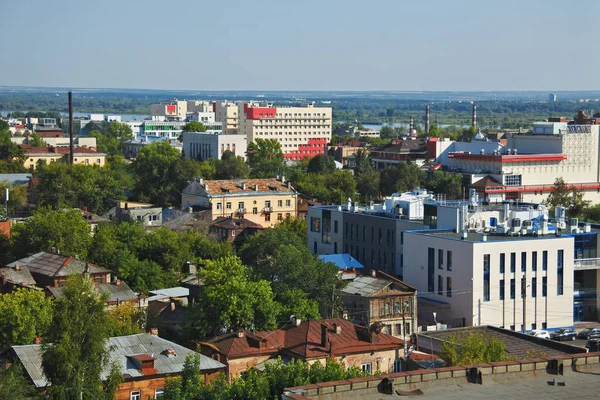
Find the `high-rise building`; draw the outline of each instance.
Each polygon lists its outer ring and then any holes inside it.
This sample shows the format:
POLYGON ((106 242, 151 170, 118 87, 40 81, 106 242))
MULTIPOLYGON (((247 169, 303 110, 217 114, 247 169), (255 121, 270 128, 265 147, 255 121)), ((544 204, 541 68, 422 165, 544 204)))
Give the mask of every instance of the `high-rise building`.
POLYGON ((313 102, 300 107, 275 107, 271 104, 247 103, 238 103, 239 133, 246 135, 248 144, 258 139, 274 139, 281 143, 282 150, 285 158, 289 160, 301 160, 305 157, 312 157, 324 153, 325 147, 331 138, 332 118, 332 109, 328 107, 315 107, 313 102))
POLYGON ((556 102, 557 98, 556 94, 554 93, 550 93, 548 97, 548 102, 551 103, 556 102))
POLYGON ((224 133, 229 134, 237 134, 239 125, 238 108, 238 104, 235 102, 217 101, 213 103, 213 110, 215 114, 215 121, 223 123, 224 133))

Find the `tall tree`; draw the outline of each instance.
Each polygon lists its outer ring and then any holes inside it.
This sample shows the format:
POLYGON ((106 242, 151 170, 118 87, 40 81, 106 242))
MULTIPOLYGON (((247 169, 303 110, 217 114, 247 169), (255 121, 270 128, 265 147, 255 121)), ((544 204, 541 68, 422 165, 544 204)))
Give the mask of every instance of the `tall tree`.
POLYGON ((96 144, 98 151, 105 153, 110 157, 122 154, 122 150, 124 143, 134 138, 132 130, 128 124, 117 122, 111 122, 107 130, 106 127, 103 123, 103 130, 102 132, 98 130, 92 130, 90 136, 95 137, 97 141, 96 144))
POLYGON ((77 400, 90 398, 109 399, 114 397, 115 387, 106 387, 101 378, 102 373, 109 363, 109 350, 107 345, 109 322, 105 308, 106 296, 98 294, 92 281, 82 276, 75 276, 70 278, 63 290, 63 296, 56 300, 52 324, 47 337, 47 341, 43 345, 42 365, 45 375, 51 384, 48 392, 54 399, 77 400))
POLYGON ((328 156, 320 154, 310 159, 307 171, 309 173, 326 174, 330 174, 337 170, 336 169, 335 161, 332 156, 328 156))
POLYGON ((4 209, 5 193, 7 188, 9 189, 8 216, 14 215, 17 207, 24 205, 27 201, 27 190, 26 186, 20 185, 13 185, 5 181, 0 181, 0 215, 4 215, 4 209))
POLYGON ((380 188, 382 194, 387 195, 409 191, 423 184, 425 175, 423 171, 415 164, 406 162, 400 162, 399 164, 386 167, 381 173, 380 188))
POLYGON ((590 202, 583 200, 583 192, 565 183, 562 177, 555 178, 554 189, 548 196, 545 202, 552 211, 558 206, 566 207, 567 215, 571 217, 576 217, 581 216, 584 210, 590 202))
POLYGON ((28 144, 33 147, 47 147, 47 143, 42 139, 40 135, 35 132, 31 133, 28 140, 28 144))
POLYGON ((355 154, 355 161, 356 165, 354 170, 356 175, 359 176, 364 173, 368 173, 375 169, 374 168, 371 153, 365 148, 359 148, 355 154))
POLYGON ((447 173, 442 171, 435 171, 426 182, 426 187, 436 193, 445 194, 448 199, 460 199, 462 195, 462 174, 447 173))
POLYGON ((52 320, 52 301, 41 291, 22 288, 10 293, 4 294, 0 294, 0 349, 6 349, 11 346, 32 344, 35 338, 46 334, 52 320))
POLYGON ((243 157, 237 156, 231 150, 227 150, 222 153, 221 160, 216 161, 216 179, 231 179, 246 178, 249 176, 250 170, 243 157))
POLYGON ((195 121, 191 121, 187 123, 186 124, 183 129, 183 132, 206 132, 207 128, 201 122, 195 121))
POLYGON ((17 224, 14 228, 14 249, 18 256, 23 256, 29 253, 41 251, 49 251, 53 246, 65 254, 72 255, 78 255, 85 259, 92 239, 90 235, 90 228, 79 210, 68 209, 54 210, 48 207, 40 207, 34 212, 32 217, 22 224, 17 224))
POLYGON ((32 383, 30 379, 26 377, 26 373, 20 364, 14 364, 6 370, 0 372, 0 399, 23 400, 41 400, 42 396, 32 383))
POLYGON ((277 174, 281 174, 285 167, 285 162, 280 143, 275 139, 263 139, 259 138, 248 144, 246 153, 247 155, 248 162, 251 168, 251 173, 253 177, 262 178, 267 178, 275 176, 277 174))
POLYGON ((198 337, 208 337, 223 332, 230 332, 242 328, 260 330, 273 329, 277 326, 278 305, 274 300, 272 291, 268 282, 261 280, 255 281, 251 279, 250 272, 240 259, 234 256, 230 256, 214 261, 206 261, 198 276, 204 284, 204 288, 200 294, 198 304, 191 310, 191 314, 188 318, 187 328, 191 335, 198 337), (206 307, 209 303, 211 307, 206 307))

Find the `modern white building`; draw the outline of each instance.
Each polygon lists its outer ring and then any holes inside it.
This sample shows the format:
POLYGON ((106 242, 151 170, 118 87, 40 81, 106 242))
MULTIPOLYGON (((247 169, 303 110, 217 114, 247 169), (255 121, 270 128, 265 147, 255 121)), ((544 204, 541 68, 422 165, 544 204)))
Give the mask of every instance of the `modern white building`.
POLYGON ((247 143, 246 136, 238 134, 222 134, 221 131, 216 132, 211 131, 205 132, 183 132, 183 152, 185 157, 198 160, 206 160, 210 158, 220 159, 224 151, 228 150, 232 152, 237 156, 246 157, 247 143))
POLYGON ((324 154, 326 144, 330 141, 332 125, 332 109, 328 107, 315 107, 314 103, 308 103, 301 107, 275 107, 271 104, 245 103, 238 103, 239 133, 247 136, 248 144, 258 139, 275 139, 280 143, 285 159, 298 161, 306 157, 313 157, 319 154, 324 154))

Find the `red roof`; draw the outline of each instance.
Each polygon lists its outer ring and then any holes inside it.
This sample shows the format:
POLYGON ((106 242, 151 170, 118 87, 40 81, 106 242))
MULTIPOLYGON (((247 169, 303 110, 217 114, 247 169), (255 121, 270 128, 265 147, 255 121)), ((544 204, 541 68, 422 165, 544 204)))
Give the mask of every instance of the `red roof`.
POLYGON ((373 327, 369 328, 357 325, 341 318, 332 318, 332 319, 304 321, 299 325, 288 326, 275 331, 267 331, 251 333, 245 331, 241 338, 237 333, 225 334, 212 339, 206 343, 211 347, 230 358, 242 358, 259 354, 275 354, 281 351, 302 359, 319 358, 333 355, 338 356, 348 354, 368 352, 397 348, 401 348, 404 342, 398 338, 376 331, 373 327), (321 341, 325 329, 327 339, 325 345, 321 341))
MULTIPOLYGON (((21 145, 22 148, 26 149, 26 155, 37 154, 59 154, 63 155, 65 154, 69 154, 69 146, 60 146, 36 147, 32 147, 29 145, 21 145)), ((104 154, 86 147, 74 147, 74 154, 104 154)))

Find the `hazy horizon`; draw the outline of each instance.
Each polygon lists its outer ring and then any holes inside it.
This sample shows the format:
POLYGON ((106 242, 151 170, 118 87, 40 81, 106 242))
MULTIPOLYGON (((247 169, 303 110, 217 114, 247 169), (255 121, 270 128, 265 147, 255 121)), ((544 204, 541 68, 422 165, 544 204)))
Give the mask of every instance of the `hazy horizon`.
POLYGON ((415 2, 393 0, 355 1, 251 2, 232 0, 226 3, 189 1, 168 3, 151 0, 84 2, 74 0, 32 1, 0 4, 4 22, 0 27, 0 41, 10 59, 0 65, 0 86, 98 88, 150 90, 232 91, 459 92, 586 91, 600 89, 600 55, 593 47, 597 32, 595 16, 600 15, 600 3, 596 0, 565 1, 549 0, 486 2, 471 0, 415 2))

